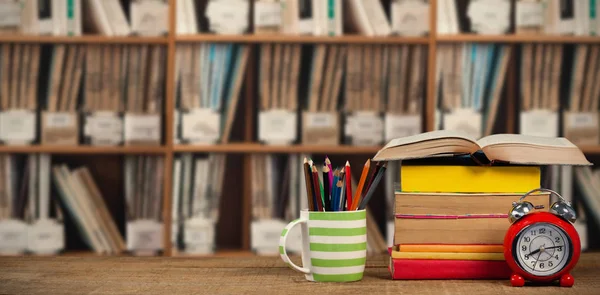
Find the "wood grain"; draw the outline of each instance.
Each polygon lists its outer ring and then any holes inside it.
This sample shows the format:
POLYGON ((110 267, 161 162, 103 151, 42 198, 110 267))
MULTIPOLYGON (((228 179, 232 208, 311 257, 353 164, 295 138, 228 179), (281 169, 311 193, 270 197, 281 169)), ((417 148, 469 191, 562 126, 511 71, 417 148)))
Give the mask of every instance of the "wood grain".
MULTIPOLYGON (((372 294, 377 291, 398 294, 529 294, 533 292, 539 294, 596 294, 600 284, 600 253, 584 253, 573 273, 576 282, 573 288, 561 288, 553 286, 545 286, 517 288, 511 287, 508 280, 396 281, 390 280, 387 268, 387 256, 368 257, 364 277, 361 282, 347 283, 316 283, 306 281, 303 275, 288 268, 278 257, 178 258, 87 257, 8 257, 0 259, 0 269, 9 271, 0 271, 0 293, 5 294, 155 294, 331 294, 372 294)), ((298 257, 292 257, 293 262, 300 263, 298 257)))

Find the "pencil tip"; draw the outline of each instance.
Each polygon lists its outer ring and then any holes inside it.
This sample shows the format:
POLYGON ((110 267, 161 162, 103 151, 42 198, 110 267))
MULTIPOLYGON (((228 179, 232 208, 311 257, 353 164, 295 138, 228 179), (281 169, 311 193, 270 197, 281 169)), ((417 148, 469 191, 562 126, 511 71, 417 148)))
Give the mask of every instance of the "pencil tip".
POLYGON ((345 167, 346 166, 350 166, 349 161, 346 161, 345 167))
POLYGON ((308 163, 308 160, 305 156, 303 162, 306 163, 308 163))

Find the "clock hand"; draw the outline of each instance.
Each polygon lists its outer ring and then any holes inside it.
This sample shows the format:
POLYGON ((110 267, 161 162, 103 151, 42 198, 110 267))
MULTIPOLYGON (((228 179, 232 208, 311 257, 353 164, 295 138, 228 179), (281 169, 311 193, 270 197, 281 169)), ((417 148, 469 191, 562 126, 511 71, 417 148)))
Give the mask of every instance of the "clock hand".
POLYGON ((544 248, 540 247, 540 248, 533 251, 527 254, 527 255, 532 256, 530 255, 536 254, 541 251, 543 250, 541 249, 545 250, 549 249, 553 249, 558 248, 563 246, 552 246, 554 247, 550 247, 544 248))

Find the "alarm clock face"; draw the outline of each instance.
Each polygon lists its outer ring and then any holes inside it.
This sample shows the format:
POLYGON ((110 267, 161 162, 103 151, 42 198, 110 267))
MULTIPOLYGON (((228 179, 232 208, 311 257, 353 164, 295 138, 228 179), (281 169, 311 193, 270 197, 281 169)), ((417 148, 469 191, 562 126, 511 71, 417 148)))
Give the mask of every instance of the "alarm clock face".
POLYGON ((571 241, 565 232, 560 228, 550 223, 540 222, 524 228, 517 236, 513 245, 513 255, 521 268, 528 273, 537 276, 550 276, 555 274, 567 266, 571 258, 571 241))

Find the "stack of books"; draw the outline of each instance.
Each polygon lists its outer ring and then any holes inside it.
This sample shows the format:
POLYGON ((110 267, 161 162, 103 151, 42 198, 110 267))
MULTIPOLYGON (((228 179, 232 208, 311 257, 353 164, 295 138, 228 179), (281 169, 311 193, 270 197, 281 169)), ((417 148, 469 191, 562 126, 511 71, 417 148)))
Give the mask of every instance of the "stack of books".
MULTIPOLYGON (((540 186, 541 178, 540 166, 553 164, 570 165, 587 165, 587 161, 579 149, 565 138, 544 138, 519 135, 492 135, 476 141, 459 133, 444 131, 436 131, 393 140, 374 157, 374 161, 403 160, 400 173, 400 189, 395 193, 394 234, 393 246, 390 250, 390 271, 394 279, 507 279, 511 274, 503 254, 503 243, 506 232, 510 225, 507 213, 523 194, 540 186), (453 155, 453 157, 438 157, 441 155, 453 155), (482 166, 478 163, 487 163, 491 165, 482 166)), ((536 210, 548 210, 550 203, 549 194, 530 195, 527 200, 536 206, 536 210)))

